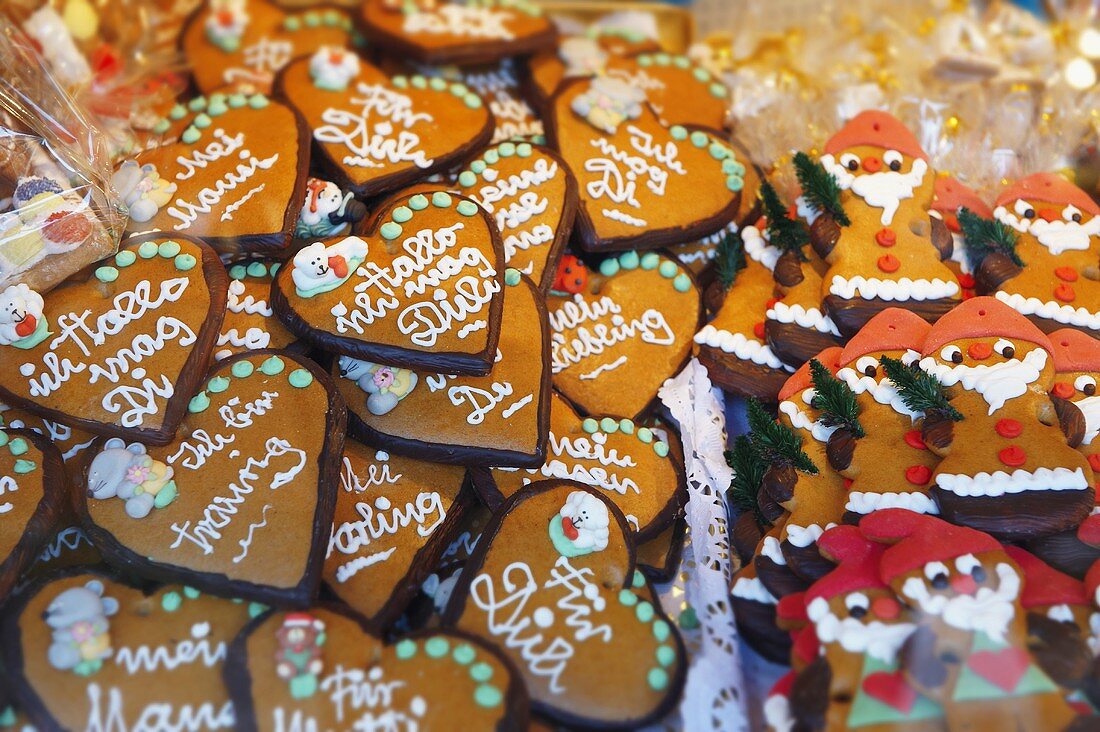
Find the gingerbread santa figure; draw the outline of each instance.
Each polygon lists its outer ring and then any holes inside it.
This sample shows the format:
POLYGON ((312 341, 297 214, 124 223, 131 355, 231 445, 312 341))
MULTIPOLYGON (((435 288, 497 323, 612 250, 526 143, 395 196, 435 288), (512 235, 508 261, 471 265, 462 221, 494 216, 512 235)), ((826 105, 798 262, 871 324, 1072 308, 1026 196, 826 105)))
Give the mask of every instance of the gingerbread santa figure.
POLYGON ((967 250, 966 241, 958 216, 962 208, 985 219, 992 218, 992 210, 975 191, 953 177, 947 176, 938 176, 935 182, 933 203, 930 213, 933 228, 942 225, 949 233, 953 243, 951 257, 945 263, 957 277, 964 299, 974 296, 976 284, 970 260, 972 254, 967 250))

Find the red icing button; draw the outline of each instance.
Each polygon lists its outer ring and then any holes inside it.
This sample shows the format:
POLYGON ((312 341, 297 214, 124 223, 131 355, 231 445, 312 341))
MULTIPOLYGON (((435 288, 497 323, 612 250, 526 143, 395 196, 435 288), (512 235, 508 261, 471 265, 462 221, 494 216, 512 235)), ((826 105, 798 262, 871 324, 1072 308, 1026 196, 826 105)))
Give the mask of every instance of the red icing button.
POLYGON ((1025 464, 1027 457, 1025 451, 1020 447, 1016 445, 1005 448, 998 453, 998 457, 1004 465, 1012 467, 1019 467, 1025 464))
POLYGON ((900 261, 892 255, 888 254, 881 257, 877 260, 877 266, 882 272, 889 273, 896 272, 900 267, 900 261))
POLYGON ((904 435, 905 442, 911 447, 915 449, 922 450, 927 449, 921 434, 920 430, 911 430, 904 435))
POLYGON ((776 303, 780 302, 782 298, 775 297, 777 298, 772 298, 765 302, 765 310, 772 309, 776 303))
POLYGON ((879 246, 886 247, 893 247, 896 243, 896 234, 892 229, 884 228, 878 231, 875 235, 876 242, 879 246))
POLYGON ((764 340, 765 336, 765 324, 762 322, 758 322, 760 323, 755 324, 753 328, 754 335, 760 340, 764 340))
POLYGON ((1074 394, 1075 390, 1072 384, 1065 382, 1056 382, 1051 392, 1056 396, 1063 399, 1070 399, 1074 394))
POLYGON ((989 357, 992 353, 992 347, 988 342, 981 341, 970 344, 967 350, 968 354, 972 359, 979 360, 983 360, 989 357))
POLYGON ((1087 459, 1090 466, 1095 472, 1100 472, 1100 454, 1095 453, 1089 455, 1087 459))
POLYGON ((1075 299, 1075 290, 1070 284, 1062 283, 1055 287, 1054 292, 1054 297, 1058 300, 1064 302, 1073 302, 1075 299))
POLYGON ((961 287, 965 289, 972 289, 977 285, 974 277, 972 274, 962 273, 958 277, 958 282, 961 287))
POLYGON ((932 476, 932 471, 929 467, 921 465, 915 465, 906 469, 905 474, 906 480, 913 485, 922 486, 928 483, 932 476))
POLYGON ((1075 282, 1079 277, 1078 272, 1074 268, 1066 266, 1056 268, 1054 272, 1056 277, 1066 282, 1075 282))
POLYGON ((995 426, 995 431, 1002 437, 1012 439, 1019 437, 1022 433, 1022 424, 1016 420, 1010 419, 1000 419, 995 426))

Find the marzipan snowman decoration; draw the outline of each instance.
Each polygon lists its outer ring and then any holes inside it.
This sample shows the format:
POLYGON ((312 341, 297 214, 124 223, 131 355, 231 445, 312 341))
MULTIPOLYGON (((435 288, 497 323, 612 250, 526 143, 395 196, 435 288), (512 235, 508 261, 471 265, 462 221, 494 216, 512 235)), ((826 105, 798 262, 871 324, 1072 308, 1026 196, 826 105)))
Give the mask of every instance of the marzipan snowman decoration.
POLYGON ((1100 208, 1084 191, 1053 173, 1040 173, 1018 180, 996 199, 994 218, 1017 232, 1016 253, 1025 265, 1021 268, 999 253, 988 254, 979 266, 979 281, 1000 300, 1036 322, 1042 330, 1049 332, 1063 326, 1078 328, 1100 338, 1100 208))
POLYGON ((207 19, 205 27, 206 37, 211 43, 227 53, 236 52, 240 47, 240 42, 250 22, 250 17, 246 9, 246 0, 212 0, 211 5, 212 14, 207 19))
POLYGON ((995 538, 974 529, 952 525, 938 518, 892 508, 863 518, 859 528, 868 538, 889 544, 879 564, 881 577, 913 611, 919 625, 902 650, 907 681, 944 706, 948 730, 1064 730, 1075 717, 1061 690, 1039 667, 1029 653, 1026 617, 1020 602, 1025 577, 995 538))
POLYGON ((933 491, 944 518, 1008 538, 1018 539, 1045 536, 1075 527, 1085 519, 1094 505, 1093 472, 1084 456, 1069 446, 1049 394, 1055 383, 1054 349, 1048 337, 1025 317, 992 297, 970 299, 936 322, 924 343, 920 367, 937 378, 944 387, 951 406, 964 417, 953 423, 945 420, 929 448, 944 458, 936 468, 933 491))
POLYGON ((309 68, 311 77, 315 86, 328 91, 342 91, 346 90, 350 81, 359 75, 360 65, 358 56, 351 50, 337 47, 323 46, 314 53, 310 60, 309 68))
POLYGON ((0 295, 0 345, 11 345, 18 348, 27 349, 39 344, 50 335, 48 326, 44 313, 44 301, 41 295, 24 284, 20 283, 6 288, 0 295))
POLYGON ((551 520, 549 530, 551 539, 558 552, 566 557, 573 558, 601 551, 607 547, 609 539, 610 516, 606 505, 596 497, 584 491, 574 491, 567 498, 566 502, 551 520))
POLYGON ((306 197, 300 212, 295 231, 295 238, 327 237, 338 236, 347 233, 351 225, 360 222, 366 215, 366 207, 354 198, 352 193, 342 191, 335 183, 315 178, 308 178, 306 185, 306 197))
POLYGON ((296 253, 293 260, 292 278, 299 296, 308 298, 335 289, 348 280, 355 270, 366 258, 368 250, 367 241, 352 235, 327 246, 322 242, 315 242, 303 248, 296 253))

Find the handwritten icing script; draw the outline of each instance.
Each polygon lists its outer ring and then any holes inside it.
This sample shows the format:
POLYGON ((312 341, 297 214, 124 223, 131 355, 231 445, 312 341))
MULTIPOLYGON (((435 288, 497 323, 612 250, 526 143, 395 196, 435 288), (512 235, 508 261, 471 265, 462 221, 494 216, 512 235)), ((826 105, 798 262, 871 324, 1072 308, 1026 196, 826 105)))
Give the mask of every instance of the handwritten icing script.
POLYGON ((561 556, 550 570, 549 578, 541 582, 536 579, 530 566, 522 561, 513 562, 505 567, 498 582, 492 575, 483 572, 473 579, 469 592, 470 600, 484 613, 487 630, 510 650, 518 652, 523 664, 532 675, 545 678, 548 689, 553 693, 563 693, 568 689, 563 677, 575 653, 576 645, 591 641, 609 643, 612 639, 612 627, 599 621, 606 605, 591 569, 573 567, 567 557, 561 556))
POLYGON ((166 374, 149 374, 142 362, 167 348, 191 346, 196 340, 196 334, 187 323, 170 315, 155 315, 158 309, 169 303, 179 301, 190 285, 190 278, 180 277, 153 283, 145 279, 112 297, 111 307, 93 320, 91 310, 64 313, 56 317, 55 335, 42 353, 40 363, 24 362, 18 370, 26 380, 30 398, 45 398, 74 382, 74 389, 92 386, 98 392, 104 382, 111 385, 101 399, 102 409, 118 417, 118 425, 130 428, 141 427, 147 417, 161 412, 174 392, 174 384, 166 374), (128 325, 149 320, 157 316, 152 327, 126 341, 125 331, 128 325), (63 346, 76 351, 73 357, 59 356, 57 350, 63 346), (121 344, 107 346, 107 338, 120 335, 121 344))
MULTIPOLYGON (((539 222, 532 225, 532 221, 549 209, 549 200, 535 189, 554 179, 560 170, 557 162, 541 157, 536 159, 532 167, 502 179, 498 178, 481 186, 471 197, 494 216, 498 229, 504 234, 504 247, 506 258, 509 262, 520 252, 551 243, 555 237, 555 231, 549 224, 539 222)), ((524 274, 532 274, 533 261, 519 268, 524 274)))
POLYGON ((599 156, 586 159, 583 170, 594 175, 584 186, 590 199, 608 202, 601 212, 605 218, 643 229, 649 224, 637 214, 644 208, 637 198, 639 182, 653 195, 664 197, 670 175, 686 176, 686 170, 678 157, 678 148, 674 140, 661 144, 654 142, 653 135, 633 125, 627 127, 630 149, 623 150, 604 136, 591 140, 591 145, 597 149, 599 156))
POLYGON ((515 37, 505 24, 512 18, 511 13, 472 5, 444 4, 431 11, 413 12, 405 15, 402 30, 409 34, 423 33, 427 34, 464 36, 474 38, 492 39, 509 41, 515 37))
POLYGON ((371 566, 387 561, 396 550, 396 546, 375 551, 376 544, 396 536, 401 530, 414 526, 418 537, 427 538, 444 522, 446 514, 441 495, 434 491, 422 491, 412 500, 402 505, 394 503, 379 490, 397 484, 401 477, 400 473, 394 474, 386 462, 369 463, 365 475, 357 474, 349 458, 344 457, 341 478, 341 487, 345 492, 358 494, 365 499, 355 502, 355 511, 360 519, 341 523, 335 526, 329 543, 327 556, 331 557, 334 551, 356 557, 341 564, 336 571, 337 582, 344 583, 371 566))
MULTIPOLYGON (((452 405, 467 410, 466 420, 468 424, 479 425, 501 405, 500 418, 505 421, 521 410, 534 402, 534 394, 515 395, 512 382, 492 380, 484 386, 478 386, 468 383, 453 384, 459 377, 441 374, 427 376, 425 380, 432 394, 446 388, 448 398, 452 405)), ((494 364, 498 364, 503 360, 503 355, 498 349, 494 364)), ((487 380, 483 378, 477 380, 479 384, 487 380)))
POLYGON ((18 490, 18 485, 12 476, 5 476, 0 477, 0 515, 11 512, 14 508, 14 504, 9 500, 12 494, 18 490))
POLYGON ((507 468, 496 468, 503 472, 523 472, 522 483, 526 485, 539 478, 535 477, 570 479, 589 485, 597 486, 621 496, 628 494, 640 494, 640 489, 636 481, 624 474, 637 467, 637 463, 632 456, 607 446, 608 436, 602 432, 577 437, 557 436, 552 429, 549 435, 549 453, 545 462, 540 468, 525 469, 507 468))
POLYGON ((510 58, 497 69, 467 73, 463 78, 464 83, 489 101, 489 106, 495 120, 496 127, 492 144, 518 137, 530 137, 544 134, 544 125, 529 104, 519 97, 519 84, 510 58))
POLYGON ((331 310, 337 332, 364 335, 371 325, 397 310, 397 329, 417 347, 433 348, 440 336, 458 328, 457 335, 461 340, 488 327, 487 309, 501 286, 496 280, 496 268, 477 247, 459 246, 457 234, 465 227, 459 222, 446 228, 421 230, 404 240, 401 253, 387 267, 369 260, 356 270, 359 280, 354 287, 353 308, 340 301, 331 310))
MULTIPOLYGON (((428 709, 428 696, 413 695, 405 705, 398 704, 397 698, 408 694, 401 691, 407 688, 407 682, 400 679, 387 679, 383 665, 376 665, 367 670, 356 668, 346 668, 341 664, 337 664, 321 678, 317 693, 328 697, 338 729, 375 731, 394 730, 418 730, 428 709)), ((319 732, 325 728, 324 724, 299 709, 289 712, 276 706, 271 712, 274 732, 319 732)))
POLYGON ((314 129, 314 139, 322 143, 346 146, 348 152, 341 160, 347 166, 365 168, 381 168, 388 164, 411 163, 420 168, 429 168, 433 163, 421 148, 421 136, 412 130, 420 123, 432 124, 433 119, 431 115, 413 110, 413 101, 409 96, 381 85, 358 82, 356 89, 359 94, 349 100, 358 110, 327 108, 320 117, 325 124, 314 129))
POLYGON ((550 314, 552 362, 552 372, 556 374, 575 366, 586 369, 585 363, 590 359, 601 363, 578 376, 583 380, 592 380, 627 363, 629 357, 624 353, 618 354, 620 344, 636 339, 647 344, 665 346, 673 344, 675 337, 663 313, 655 309, 647 309, 636 318, 628 319, 623 315, 621 306, 608 296, 602 296, 594 301, 587 301, 582 294, 578 294, 550 314))
POLYGON ((264 189, 264 183, 254 184, 254 178, 262 171, 271 169, 279 159, 278 152, 266 158, 258 158, 246 147, 244 132, 230 135, 219 127, 213 131, 213 139, 204 146, 198 147, 188 155, 177 156, 176 161, 180 167, 173 177, 178 182, 183 183, 192 179, 198 173, 223 160, 236 159, 237 163, 211 185, 194 192, 194 186, 180 185, 179 190, 187 193, 176 198, 166 210, 167 214, 179 222, 173 225, 175 231, 188 230, 201 215, 213 215, 220 205, 220 221, 231 221, 236 212, 264 189), (239 189, 248 188, 238 194, 239 189))
POLYGON ((241 54, 243 67, 226 67, 222 77, 227 84, 244 83, 266 87, 271 84, 276 73, 289 63, 296 53, 293 43, 288 40, 273 40, 263 36, 254 43, 243 48, 241 54))

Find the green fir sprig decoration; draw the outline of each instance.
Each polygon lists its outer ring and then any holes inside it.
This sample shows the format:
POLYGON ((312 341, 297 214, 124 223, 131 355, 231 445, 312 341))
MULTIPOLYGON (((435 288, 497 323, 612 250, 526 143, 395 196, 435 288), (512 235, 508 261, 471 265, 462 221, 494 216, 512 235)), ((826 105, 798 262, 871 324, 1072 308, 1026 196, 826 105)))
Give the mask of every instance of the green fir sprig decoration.
POLYGON ((741 512, 752 511, 760 526, 768 527, 772 525, 764 516, 759 504, 759 493, 768 465, 760 460, 752 446, 749 437, 743 435, 736 438, 732 449, 725 451, 725 459, 734 472, 727 495, 732 506, 741 512))
POLYGON ((797 177, 801 186, 803 195, 809 204, 819 211, 828 213, 839 226, 845 227, 851 225, 851 221, 841 205, 840 200, 841 189, 835 177, 827 171, 819 162, 815 162, 802 151, 795 155, 793 160, 797 177))
POLYGON ((814 394, 810 405, 821 412, 820 421, 826 426, 846 429, 855 439, 866 436, 859 419, 860 409, 855 394, 847 384, 835 376, 817 359, 811 359, 810 364, 811 377, 814 388, 814 394))
POLYGON ((1019 267, 1026 266, 1016 251, 1018 235, 1008 226, 994 219, 986 219, 963 207, 958 211, 958 220, 963 234, 966 240, 966 253, 971 270, 975 271, 987 255, 997 251, 1007 256, 1019 267))
POLYGON ((928 413, 934 411, 941 413, 954 421, 962 421, 963 415, 950 404, 944 392, 942 385, 935 376, 923 370, 915 362, 909 367, 897 359, 883 356, 881 360, 882 367, 886 375, 893 383, 906 406, 912 411, 928 413))
POLYGON ((772 417, 757 399, 748 399, 748 421, 752 446, 758 458, 768 465, 786 465, 808 474, 815 475, 820 471, 802 449, 802 438, 787 427, 779 423, 772 417))
POLYGON ((733 286, 738 274, 746 265, 744 245, 740 232, 727 232, 719 241, 716 250, 715 262, 717 278, 723 289, 728 290, 733 286))
POLYGON ((799 221, 792 219, 788 214, 787 208, 783 205, 773 186, 769 182, 764 182, 761 187, 761 195, 763 207, 767 222, 767 228, 770 244, 784 252, 794 252, 801 261, 806 261, 806 257, 803 251, 804 246, 809 242, 808 232, 799 221))

